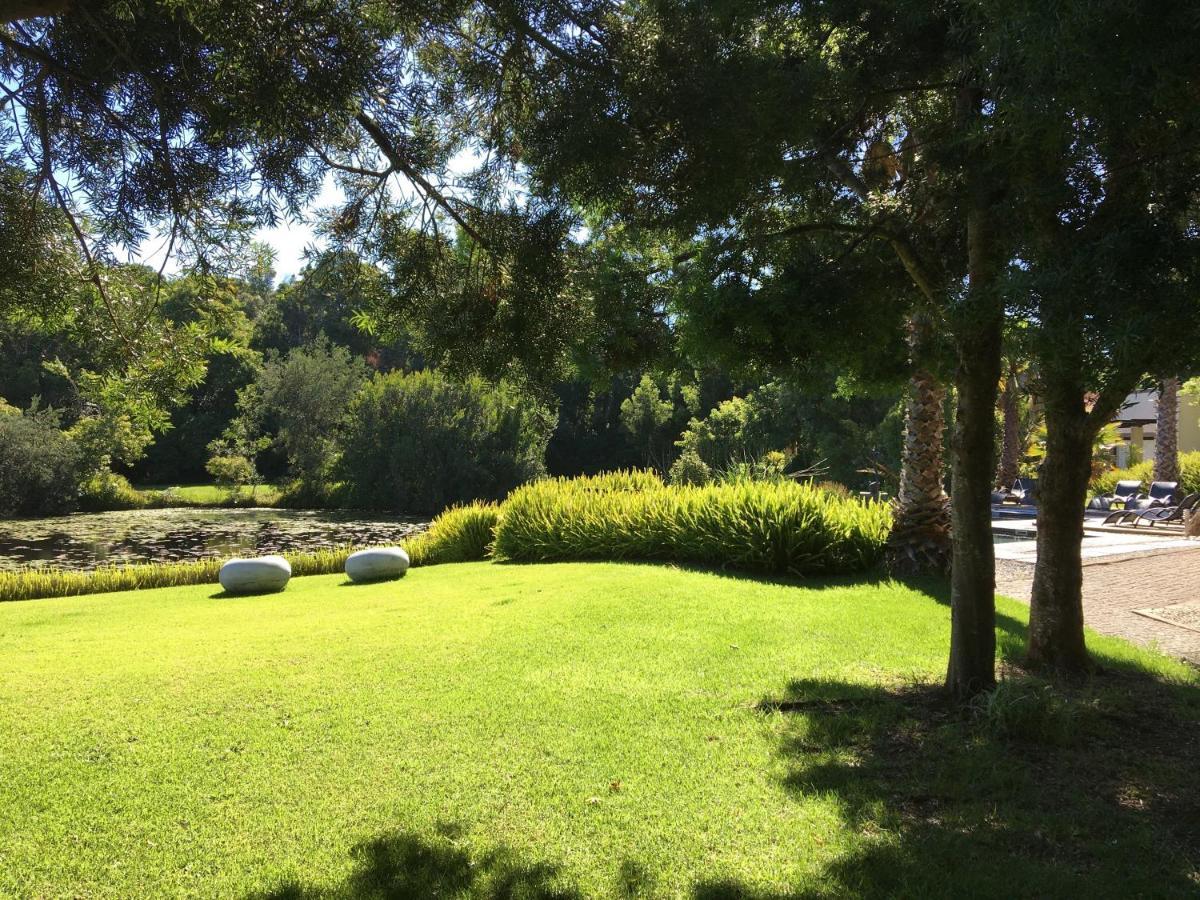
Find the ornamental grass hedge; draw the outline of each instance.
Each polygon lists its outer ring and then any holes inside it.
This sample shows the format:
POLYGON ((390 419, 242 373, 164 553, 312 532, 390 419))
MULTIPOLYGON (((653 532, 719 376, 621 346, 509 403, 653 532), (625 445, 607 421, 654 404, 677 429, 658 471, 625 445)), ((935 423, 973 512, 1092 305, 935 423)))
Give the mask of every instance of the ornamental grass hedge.
POLYGON ((668 485, 648 473, 619 473, 591 478, 542 480, 517 489, 504 501, 493 552, 498 559, 517 561, 590 560, 662 560, 717 566, 764 573, 802 575, 854 573, 874 567, 880 560, 892 517, 887 506, 788 481, 750 481, 702 486, 668 485))

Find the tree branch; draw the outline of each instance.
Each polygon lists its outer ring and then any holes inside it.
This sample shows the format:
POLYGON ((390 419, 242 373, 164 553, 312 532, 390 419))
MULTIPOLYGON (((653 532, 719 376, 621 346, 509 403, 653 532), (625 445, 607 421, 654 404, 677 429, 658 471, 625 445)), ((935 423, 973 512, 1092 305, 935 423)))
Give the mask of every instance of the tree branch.
POLYGON ((511 13, 494 0, 485 0, 484 5, 509 24, 520 34, 544 50, 559 61, 594 72, 603 71, 600 67, 585 60, 556 44, 526 21, 523 16, 511 13))
POLYGON ((476 242, 490 251, 489 242, 454 209, 452 202, 408 163, 382 127, 367 112, 359 112, 355 119, 366 131, 394 169, 404 175, 427 197, 431 199, 448 215, 476 242))

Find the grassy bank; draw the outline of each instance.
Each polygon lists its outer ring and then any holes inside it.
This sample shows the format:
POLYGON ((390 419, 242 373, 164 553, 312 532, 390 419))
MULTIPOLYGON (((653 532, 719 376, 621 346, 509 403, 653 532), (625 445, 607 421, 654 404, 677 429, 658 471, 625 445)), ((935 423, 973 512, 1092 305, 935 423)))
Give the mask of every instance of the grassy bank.
POLYGON ((190 507, 209 508, 239 506, 273 507, 278 504, 281 492, 278 487, 271 485, 260 485, 235 491, 212 484, 166 485, 141 486, 137 488, 150 507, 190 507))
MULTIPOLYGON (((887 583, 814 582, 806 586, 632 564, 499 565, 480 563, 416 569, 400 582, 344 587, 342 575, 301 579, 277 596, 230 600, 208 585, 0 606, 0 896, 472 897, 829 897, 1195 896, 1198 860, 1196 759, 1200 688, 1185 668, 1115 641, 1091 637, 1110 673, 1052 698, 1020 684, 972 721, 940 707, 928 689, 944 670, 949 609, 925 590, 887 583)), ((1002 602, 999 638, 1005 654, 1020 648, 1025 610, 1002 602)))

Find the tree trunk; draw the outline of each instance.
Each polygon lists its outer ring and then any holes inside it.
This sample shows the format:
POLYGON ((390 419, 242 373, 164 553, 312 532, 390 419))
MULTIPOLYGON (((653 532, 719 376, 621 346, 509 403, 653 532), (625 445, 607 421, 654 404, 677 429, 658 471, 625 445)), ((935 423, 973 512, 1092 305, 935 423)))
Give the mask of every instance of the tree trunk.
POLYGON ((947 690, 962 701, 995 685, 995 578, 991 507, 992 478, 995 470, 994 415, 1000 371, 1001 319, 995 315, 990 322, 980 322, 968 335, 959 335, 959 360, 956 380, 958 398, 953 441, 952 486, 952 519, 953 553, 951 588, 952 625, 947 690))
MULTIPOLYGON (((949 571, 952 551, 949 502, 943 487, 943 442, 946 390, 936 377, 919 367, 910 378, 905 414, 905 429, 899 490, 886 552, 888 570, 896 575, 943 574, 949 571)), ((918 334, 921 325, 913 324, 914 362, 919 365, 920 345, 924 336, 918 334)))
POLYGON ((1047 397, 1046 410, 1047 441, 1038 484, 1037 556, 1031 602, 1028 650, 1028 663, 1033 666, 1073 673, 1084 672, 1090 665, 1083 634, 1081 539, 1084 509, 1091 470, 1091 446, 1097 430, 1090 424, 1083 406, 1083 390, 1070 385, 1065 396, 1047 397))
MULTIPOLYGON (((965 171, 967 179, 966 208, 967 291, 954 308, 957 404, 952 447, 952 518, 951 637, 946 686, 951 695, 962 702, 995 685, 995 573, 991 510, 992 481, 995 474, 995 413, 1001 368, 1004 304, 999 285, 1006 262, 997 231, 996 213, 1004 188, 991 177, 985 147, 968 148, 965 171)), ((971 86, 960 91, 959 106, 965 128, 975 128, 982 106, 982 94, 971 86)))
POLYGON ((1024 448, 1021 444, 1020 429, 1020 411, 1019 406, 1020 388, 1015 374, 1009 371, 1001 400, 1003 423, 1003 439, 999 466, 996 478, 998 487, 1009 488, 1019 475, 1019 467, 1024 448))
POLYGON ((1179 390, 1180 383, 1178 377, 1166 377, 1161 380, 1157 408, 1157 415, 1153 480, 1175 482, 1179 481, 1178 438, 1179 390))

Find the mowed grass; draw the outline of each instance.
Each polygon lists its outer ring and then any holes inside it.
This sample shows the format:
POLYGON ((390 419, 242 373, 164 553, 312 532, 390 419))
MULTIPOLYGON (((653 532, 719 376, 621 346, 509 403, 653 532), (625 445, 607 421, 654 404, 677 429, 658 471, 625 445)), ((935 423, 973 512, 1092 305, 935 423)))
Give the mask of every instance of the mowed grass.
MULTIPOLYGON (((414 569, 400 582, 349 587, 340 575, 297 578, 279 595, 229 599, 206 585, 0 605, 0 896, 133 896, 410 897, 1189 896, 1198 890, 1200 687, 1192 670, 1118 642, 1092 638, 1107 673, 1057 696, 1071 728, 1057 744, 992 736, 989 717, 967 718, 939 703, 932 688, 944 669, 949 614, 934 591, 882 582, 773 582, 658 566, 627 564, 508 565, 473 563, 414 569)), ((1001 648, 1015 655, 1022 639, 1023 608, 1001 603, 1001 648)))
MULTIPOLYGON (((229 489, 213 484, 195 484, 191 485, 150 485, 137 487, 152 504, 189 507, 219 507, 233 505, 234 498, 229 489)), ((274 506, 279 500, 280 490, 272 485, 257 485, 252 487, 239 488, 236 494, 236 506, 274 506)))

